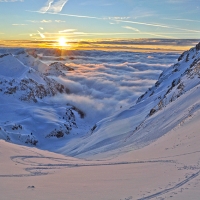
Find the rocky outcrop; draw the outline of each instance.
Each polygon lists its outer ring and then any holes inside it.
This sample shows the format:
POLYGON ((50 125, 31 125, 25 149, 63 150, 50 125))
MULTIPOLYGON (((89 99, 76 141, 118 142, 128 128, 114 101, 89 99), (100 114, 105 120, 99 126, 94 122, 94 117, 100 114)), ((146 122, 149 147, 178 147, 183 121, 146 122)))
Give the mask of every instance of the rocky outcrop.
POLYGON ((198 78, 200 78, 200 43, 195 46, 196 47, 182 53, 178 59, 178 62, 163 72, 160 76, 158 80, 152 88, 151 88, 144 94, 138 98, 137 103, 138 103, 152 96, 152 95, 155 96, 155 101, 158 101, 157 105, 153 107, 150 111, 148 116, 152 116, 154 114, 159 110, 160 110, 171 102, 174 101, 182 95, 188 90, 187 86, 187 82, 190 82, 190 79, 195 79, 194 84, 198 84, 199 83, 198 78), (154 94, 158 94, 159 92, 159 96, 154 95, 154 94))

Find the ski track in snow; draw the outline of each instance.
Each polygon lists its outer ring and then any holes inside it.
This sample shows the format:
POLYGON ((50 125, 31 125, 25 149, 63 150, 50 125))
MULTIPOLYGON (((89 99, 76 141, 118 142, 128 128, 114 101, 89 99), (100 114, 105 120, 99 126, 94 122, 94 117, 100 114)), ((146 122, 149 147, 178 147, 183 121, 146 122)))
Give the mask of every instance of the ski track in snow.
MULTIPOLYGON (((29 155, 20 156, 11 156, 10 158, 14 163, 19 164, 26 166, 29 166, 24 169, 27 173, 21 174, 10 174, 0 175, 1 178, 15 178, 15 177, 19 178, 34 176, 44 176, 53 173, 55 173, 55 170, 66 169, 66 168, 87 167, 109 166, 124 165, 129 165, 142 164, 153 163, 176 164, 181 164, 176 162, 178 161, 172 160, 161 160, 168 157, 165 157, 153 158, 149 160, 145 160, 129 162, 115 162, 95 161, 91 161, 81 160, 77 161, 70 157, 65 159, 61 158, 53 157, 49 157, 43 156, 43 155, 31 150, 31 152, 35 153, 37 155, 33 156, 27 156, 29 155), (42 160, 46 160, 49 162, 45 163, 39 162, 40 158, 42 162, 42 160)), ((199 176, 200 172, 199 168, 194 168, 191 170, 195 170, 195 172, 191 175, 180 182, 176 183, 175 184, 174 186, 167 188, 158 192, 145 197, 138 198, 137 200, 147 200, 156 198, 173 191, 185 185, 185 184, 199 176)), ((188 155, 193 154, 200 153, 200 151, 195 151, 197 152, 188 152, 188 153, 171 156, 168 158, 172 157, 176 157, 188 155)), ((188 167, 184 165, 184 170, 188 167)))
POLYGON ((200 173, 200 171, 198 171, 198 172, 191 175, 191 176, 180 182, 174 186, 170 188, 166 189, 156 193, 149 196, 138 199, 139 200, 145 200, 152 199, 167 193, 179 188, 180 187, 184 185, 193 179, 197 177, 200 173))
POLYGON ((51 172, 46 172, 44 171, 59 169, 65 168, 82 167, 95 167, 99 166, 126 165, 141 164, 152 163, 174 163, 174 161, 172 160, 148 160, 144 161, 126 162, 101 162, 83 161, 83 163, 78 163, 69 159, 63 159, 54 157, 36 156, 11 156, 10 159, 14 162, 18 164, 27 165, 32 167, 28 167, 24 170, 30 173, 26 174, 14 174, 0 175, 0 177, 17 177, 32 176, 36 176, 47 175, 51 172), (54 164, 50 162, 46 164, 34 161, 31 161, 31 159, 46 159, 50 161, 54 161, 58 162, 58 164, 54 164))

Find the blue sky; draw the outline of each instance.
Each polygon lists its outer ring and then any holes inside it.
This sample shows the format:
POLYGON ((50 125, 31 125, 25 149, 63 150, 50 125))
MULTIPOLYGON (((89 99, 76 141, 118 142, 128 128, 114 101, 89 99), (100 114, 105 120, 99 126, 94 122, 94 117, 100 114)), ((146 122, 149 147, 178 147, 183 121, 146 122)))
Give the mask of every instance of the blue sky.
POLYGON ((99 39, 111 39, 122 38, 126 39, 147 38, 165 38, 178 39, 199 38, 200 34, 200 0, 134 0, 49 0, 0 0, 0 18, 1 22, 0 35, 0 39, 7 40, 55 40, 60 37, 65 37, 70 40, 99 39))

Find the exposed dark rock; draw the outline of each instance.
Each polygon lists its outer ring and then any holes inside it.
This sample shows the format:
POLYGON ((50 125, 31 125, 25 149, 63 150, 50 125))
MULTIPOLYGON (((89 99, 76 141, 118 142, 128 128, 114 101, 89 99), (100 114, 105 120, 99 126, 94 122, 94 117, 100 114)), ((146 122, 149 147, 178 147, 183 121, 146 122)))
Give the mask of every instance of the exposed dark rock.
POLYGON ((53 131, 45 137, 48 138, 55 137, 60 138, 64 137, 64 132, 61 130, 55 130, 53 131))
POLYGON ((9 54, 2 54, 4 55, 0 55, 0 59, 1 58, 11 55, 9 54))
POLYGON ((151 116, 157 111, 155 109, 151 109, 149 115, 150 116, 151 116))
POLYGON ((81 110, 74 106, 71 108, 76 111, 77 113, 78 111, 78 113, 82 119, 83 118, 85 117, 85 113, 81 110))
POLYGON ((186 52, 184 52, 179 56, 178 61, 181 61, 183 58, 186 52))
POLYGON ((38 141, 32 138, 27 138, 25 142, 26 144, 30 144, 36 146, 36 145, 38 142, 38 141))
POLYGON ((200 49, 200 41, 196 46, 196 50, 199 51, 200 49))
POLYGON ((96 123, 91 129, 91 132, 92 134, 97 127, 96 123))

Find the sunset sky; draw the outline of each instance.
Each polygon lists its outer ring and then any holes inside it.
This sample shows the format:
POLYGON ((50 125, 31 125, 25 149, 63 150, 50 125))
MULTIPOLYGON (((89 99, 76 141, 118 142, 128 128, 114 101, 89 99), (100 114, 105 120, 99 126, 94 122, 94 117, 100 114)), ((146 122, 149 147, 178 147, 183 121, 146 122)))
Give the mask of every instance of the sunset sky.
POLYGON ((93 0, 0 0, 0 18, 1 22, 0 31, 0 40, 57 40, 61 37, 65 37, 67 40, 106 39, 119 39, 155 38, 178 39, 197 39, 200 35, 200 0, 151 0, 93 0))

